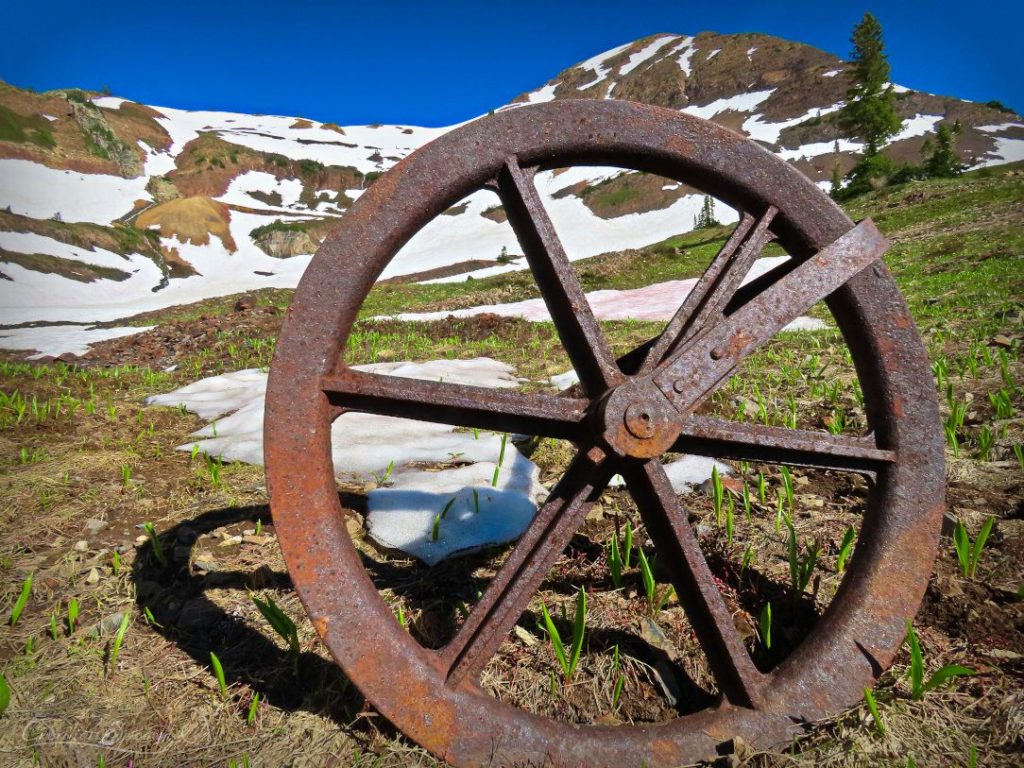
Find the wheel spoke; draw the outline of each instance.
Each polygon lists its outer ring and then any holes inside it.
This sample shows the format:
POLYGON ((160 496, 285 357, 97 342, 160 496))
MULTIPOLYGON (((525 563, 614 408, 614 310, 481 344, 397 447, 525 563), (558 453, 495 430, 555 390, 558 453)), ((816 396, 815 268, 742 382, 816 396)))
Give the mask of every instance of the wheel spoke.
POLYGON ((567 353, 580 377, 584 390, 593 398, 623 380, 623 375, 616 366, 608 345, 533 183, 527 172, 520 167, 515 157, 510 157, 498 177, 498 189, 510 223, 515 231, 567 353))
POLYGON ((654 382, 680 413, 688 414, 702 401, 748 356, 800 314, 832 293, 879 258, 889 244, 869 219, 864 221, 758 294, 721 322, 708 328, 679 349, 653 373, 654 382))
POLYGON ((721 692, 734 705, 757 708, 765 677, 754 665, 735 627, 732 617, 701 551, 694 532, 681 508, 664 470, 656 458, 641 465, 631 465, 626 474, 628 487, 639 508, 649 535, 656 544, 662 562, 670 568, 677 593, 704 651, 721 692))
POLYGON ((567 439, 579 439, 584 429, 583 421, 589 401, 541 394, 526 394, 500 389, 430 381, 362 372, 350 368, 339 374, 321 376, 320 385, 332 406, 378 414, 460 426, 567 439))
POLYGON ((730 421, 726 419, 694 414, 683 421, 680 437, 671 450, 685 453, 723 458, 865 473, 874 472, 896 461, 896 451, 879 448, 872 436, 859 437, 730 421))
POLYGON ((698 329, 712 322, 718 317, 772 234, 767 229, 778 210, 771 206, 756 223, 752 216, 745 214, 737 226, 670 321, 653 347, 648 352, 640 372, 649 374, 672 350, 677 348, 698 329))
POLYGON ((508 558, 493 579, 479 602, 474 606, 457 634, 440 653, 449 685, 456 685, 467 678, 476 678, 523 612, 530 599, 585 518, 594 498, 601 492, 611 474, 603 451, 595 447, 578 454, 508 558))

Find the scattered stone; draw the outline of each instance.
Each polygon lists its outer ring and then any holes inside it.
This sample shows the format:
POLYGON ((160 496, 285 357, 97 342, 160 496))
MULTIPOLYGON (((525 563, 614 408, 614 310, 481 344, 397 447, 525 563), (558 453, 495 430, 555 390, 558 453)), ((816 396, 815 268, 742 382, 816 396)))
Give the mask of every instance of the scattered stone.
POLYGON ((987 652, 987 655, 993 658, 1001 660, 1014 661, 1024 659, 1024 655, 1009 650, 999 649, 993 649, 987 652))
POLYGON ((822 497, 814 495, 800 495, 796 497, 796 501, 802 506, 814 509, 820 509, 824 507, 824 500, 822 497))
POLYGON ((124 612, 116 612, 108 615, 95 624, 89 629, 88 634, 92 635, 101 636, 115 632, 119 627, 124 617, 124 612))
POLYGON ((255 307, 256 303, 256 297, 251 294, 245 294, 237 300, 234 306, 235 311, 240 312, 249 310, 255 307))
POLYGON ((527 646, 535 646, 538 642, 536 637, 523 627, 516 625, 514 628, 514 632, 519 639, 527 646))
POLYGON ((664 652, 672 660, 678 659, 679 653, 677 649, 664 633, 658 624, 652 619, 648 617, 644 617, 640 619, 640 629, 641 637, 652 646, 664 652))
POLYGON ((79 540, 73 545, 73 550, 79 552, 86 552, 88 549, 88 542, 85 540, 79 540))
POLYGON ((94 585, 98 583, 100 578, 97 568, 93 567, 90 570, 85 580, 86 584, 90 585, 94 585))
POLYGON ((89 518, 85 524, 85 529, 90 536, 95 536, 100 531, 107 527, 107 523, 104 521, 97 518, 89 518))
POLYGON ((219 542, 217 546, 220 547, 225 547, 237 545, 241 544, 242 540, 242 535, 233 535, 229 536, 225 535, 222 541, 219 542))
POLYGON ((204 553, 195 559, 192 564, 195 569, 201 572, 208 573, 212 573, 222 571, 223 567, 216 562, 209 554, 204 553))

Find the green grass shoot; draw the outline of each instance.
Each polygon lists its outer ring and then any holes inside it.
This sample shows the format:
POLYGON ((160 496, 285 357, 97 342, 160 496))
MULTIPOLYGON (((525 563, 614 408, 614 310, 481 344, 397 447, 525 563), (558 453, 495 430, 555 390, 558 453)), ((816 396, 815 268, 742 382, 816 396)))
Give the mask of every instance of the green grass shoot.
POLYGON ((837 573, 843 573, 845 566, 847 560, 852 551, 856 534, 855 528, 851 525, 846 530, 842 539, 837 557, 837 573))
POLYGON ((562 670, 564 681, 569 682, 574 675, 581 653, 584 638, 587 608, 586 593, 582 585, 577 592, 575 612, 572 627, 572 642, 568 655, 559 632, 550 615, 546 606, 542 603, 541 607, 545 630, 551 640, 556 658, 562 670))
POLYGON ((15 626, 19 619, 31 595, 32 584, 33 580, 33 574, 29 574, 23 583, 21 591, 10 612, 9 621, 10 626, 15 626))
POLYGON ((877 705, 874 698, 872 690, 869 687, 864 689, 865 700, 869 711, 874 721, 879 734, 884 736, 886 732, 886 727, 879 713, 877 705))
POLYGON ((958 520, 954 530, 953 539, 955 551, 961 568, 962 575, 966 578, 975 579, 977 567, 983 550, 994 523, 994 517, 990 515, 985 521, 972 544, 966 528, 962 522, 958 520))
POLYGON ((126 609, 114 637, 110 652, 109 661, 109 668, 112 672, 115 669, 118 656, 122 646, 125 634, 130 622, 130 612, 126 609))
POLYGON ((161 542, 157 534, 154 526, 152 522, 147 522, 143 524, 143 529, 148 536, 153 554, 157 561, 162 566, 166 566, 167 562, 167 558, 161 542))
POLYGON ((906 674, 910 679, 911 695, 914 700, 920 700, 925 693, 941 685, 948 680, 960 676, 967 676, 977 674, 974 670, 958 664, 947 664, 936 670, 925 682, 924 677, 924 669, 923 654, 911 621, 908 620, 906 640, 910 651, 911 661, 906 674))
POLYGON ((293 671, 297 674, 300 649, 297 627, 290 617, 281 610, 269 595, 265 601, 261 600, 253 594, 251 598, 264 617, 274 630, 285 640, 288 645, 293 671))
POLYGON ((665 604, 674 592, 674 586, 668 585, 659 591, 654 575, 654 565, 656 556, 652 556, 649 562, 641 546, 638 550, 638 561, 648 606, 652 615, 658 614, 663 608, 665 604))
POLYGON ((210 655, 210 661, 219 687, 221 698, 227 700, 228 689, 222 664, 215 653, 211 650, 210 655))

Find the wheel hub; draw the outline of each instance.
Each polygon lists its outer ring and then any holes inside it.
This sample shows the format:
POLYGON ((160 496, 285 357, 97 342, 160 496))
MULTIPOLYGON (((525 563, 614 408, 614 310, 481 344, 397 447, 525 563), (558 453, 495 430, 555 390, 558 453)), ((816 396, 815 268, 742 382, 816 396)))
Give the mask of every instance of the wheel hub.
POLYGON ((628 381, 612 390, 602 401, 595 415, 596 435, 616 456, 645 459, 660 455, 670 448, 681 432, 680 416, 648 377, 628 381))

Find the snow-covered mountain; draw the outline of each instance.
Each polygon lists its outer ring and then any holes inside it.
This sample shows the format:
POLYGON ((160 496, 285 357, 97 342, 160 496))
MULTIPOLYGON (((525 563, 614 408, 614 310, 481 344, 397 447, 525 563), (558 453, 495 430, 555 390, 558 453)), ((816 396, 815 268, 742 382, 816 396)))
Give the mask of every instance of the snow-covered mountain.
MULTIPOLYGON (((343 127, 299 118, 169 109, 71 89, 38 94, 0 84, 0 348, 42 348, 40 329, 10 329, 28 323, 62 323, 58 335, 83 343, 121 332, 111 328, 85 332, 83 324, 114 321, 140 312, 258 288, 294 286, 326 233, 382 171, 450 128, 379 125, 343 127)), ((696 36, 656 35, 607 51, 570 68, 502 109, 561 98, 621 98, 648 102, 711 119, 762 143, 825 187, 835 165, 846 171, 863 147, 840 136, 834 120, 848 85, 846 63, 817 49, 767 36, 701 34, 696 36)), ((576 168, 539 174, 537 183, 572 259, 646 245, 690 229, 703 200, 695 190, 655 176, 600 168, 576 168)), ((482 190, 454 207, 418 234, 389 266, 382 278, 460 280, 523 267, 515 237, 494 194, 482 190)), ((888 149, 897 160, 918 161, 922 143, 943 122, 961 121, 960 156, 972 166, 1024 160, 1024 120, 994 102, 984 105, 897 88, 903 127, 888 149)), ((720 204, 715 213, 721 221, 735 220, 735 213, 720 204)))

